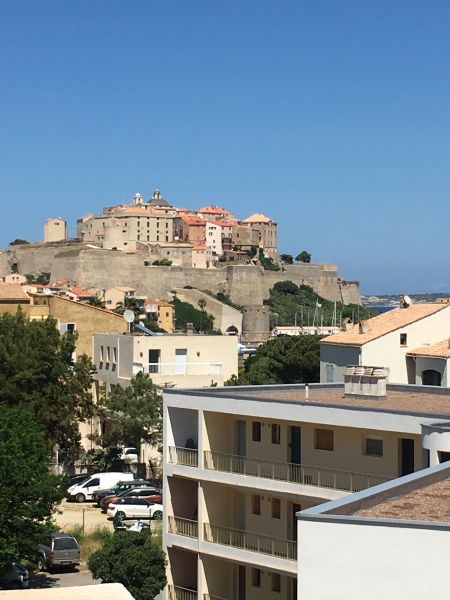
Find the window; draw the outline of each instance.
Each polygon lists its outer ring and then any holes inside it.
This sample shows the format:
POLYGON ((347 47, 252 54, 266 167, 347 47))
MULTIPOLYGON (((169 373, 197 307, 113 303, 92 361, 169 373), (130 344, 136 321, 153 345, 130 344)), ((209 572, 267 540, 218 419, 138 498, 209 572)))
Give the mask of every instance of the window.
POLYGON ((104 360, 104 346, 100 346, 100 362, 103 362, 104 360))
POLYGON ((272 444, 280 444, 280 425, 278 424, 272 424, 271 427, 271 438, 272 444))
POLYGON ((279 573, 272 573, 272 575, 271 588, 273 592, 278 592, 278 594, 281 590, 281 577, 279 573))
POLYGON ((252 495, 252 514, 256 515, 260 515, 261 513, 261 496, 259 495, 252 495))
POLYGON ((335 450, 334 449, 334 434, 333 430, 321 429, 314 429, 314 445, 315 449, 331 451, 335 450))
POLYGON ((383 440, 379 438, 374 438, 370 437, 365 439, 365 454, 370 456, 374 456, 383 457, 383 440))
POLYGON ((278 498, 272 498, 272 518, 275 518, 280 519, 281 507, 280 499, 278 498))
POLYGON ((400 336, 400 346, 407 346, 407 334, 405 333, 401 333, 400 336))
POLYGON ((252 426, 252 441, 256 442, 260 442, 261 440, 261 422, 257 421, 253 421, 252 426))
POLYGON ((260 569, 252 568, 252 586, 255 587, 261 587, 261 571, 260 569))
POLYGON ((113 363, 117 363, 117 347, 113 347, 113 363))
POLYGON ((106 362, 108 362, 109 364, 111 356, 110 352, 110 348, 111 347, 107 346, 106 353, 106 362))

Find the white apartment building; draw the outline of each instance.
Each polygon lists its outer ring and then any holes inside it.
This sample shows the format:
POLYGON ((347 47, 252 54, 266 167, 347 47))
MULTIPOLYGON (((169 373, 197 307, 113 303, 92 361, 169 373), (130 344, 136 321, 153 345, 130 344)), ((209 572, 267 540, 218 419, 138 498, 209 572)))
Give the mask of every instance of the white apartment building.
POLYGON ((97 371, 94 377, 97 382, 97 391, 100 384, 104 384, 107 394, 114 385, 128 386, 132 377, 140 372, 149 374, 154 383, 161 386, 173 386, 186 388, 216 385, 222 386, 233 374, 237 374, 238 362, 237 336, 223 336, 172 334, 147 335, 143 334, 100 333, 93 336, 93 361, 97 371))
POLYGON ((379 365, 382 356, 382 365, 390 369, 389 381, 393 383, 404 383, 424 385, 447 385, 447 356, 449 347, 448 338, 450 334, 450 304, 438 303, 413 303, 403 302, 400 307, 387 312, 321 340, 320 381, 324 383, 343 382, 346 365, 379 365))
POLYGON ((298 513, 299 565, 299 599, 308 600, 350 600, 392 598, 403 600, 447 600, 449 594, 448 587, 437 574, 448 572, 450 549, 450 462, 441 464, 398 479, 298 513))
MULTIPOLYGON (((219 389, 167 390, 164 394, 164 544, 168 560, 168 585, 164 594, 171 600, 293 600, 304 597, 301 586, 303 554, 296 516, 298 512, 389 481, 450 458, 450 389, 386 384, 386 371, 377 369, 368 373, 363 381, 358 375, 348 375, 346 386, 338 384, 232 387, 219 389)), ((317 590, 328 573, 328 565, 342 549, 335 543, 327 558, 327 568, 315 573, 317 590)), ((339 598, 356 597, 347 594, 351 579, 348 575, 346 587, 339 587, 339 598)), ((358 547, 362 558, 365 546, 360 543, 358 547)))

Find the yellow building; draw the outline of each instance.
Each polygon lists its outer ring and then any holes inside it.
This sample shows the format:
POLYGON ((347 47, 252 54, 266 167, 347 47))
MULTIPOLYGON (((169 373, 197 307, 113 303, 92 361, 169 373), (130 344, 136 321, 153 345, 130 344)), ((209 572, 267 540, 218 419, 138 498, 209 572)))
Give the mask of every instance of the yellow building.
POLYGON ((173 305, 166 301, 160 300, 153 300, 147 299, 144 304, 144 309, 148 319, 157 322, 158 326, 167 333, 172 333, 175 320, 174 309, 173 305))

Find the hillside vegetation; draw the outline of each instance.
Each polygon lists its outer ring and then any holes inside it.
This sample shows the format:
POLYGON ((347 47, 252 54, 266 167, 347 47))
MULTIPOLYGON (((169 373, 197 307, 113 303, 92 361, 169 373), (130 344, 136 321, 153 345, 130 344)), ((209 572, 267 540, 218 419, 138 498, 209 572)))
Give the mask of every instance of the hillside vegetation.
POLYGON ((375 315, 367 307, 354 304, 344 305, 340 302, 336 302, 336 323, 332 323, 335 303, 320 296, 311 287, 304 285, 298 286, 292 281, 277 282, 270 291, 270 297, 263 302, 269 307, 271 315, 271 327, 278 325, 321 325, 340 325, 343 319, 350 317, 356 323, 363 319, 367 319, 375 315))

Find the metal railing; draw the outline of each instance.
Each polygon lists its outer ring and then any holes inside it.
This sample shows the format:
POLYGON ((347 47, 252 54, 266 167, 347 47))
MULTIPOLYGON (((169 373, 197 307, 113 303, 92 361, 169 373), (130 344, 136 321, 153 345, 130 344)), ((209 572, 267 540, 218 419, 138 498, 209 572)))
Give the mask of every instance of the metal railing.
POLYGON ((176 534, 188 537, 194 538, 198 538, 198 522, 196 521, 178 517, 172 516, 168 516, 168 529, 170 533, 176 534))
POLYGON ((171 363, 144 363, 134 362, 132 366, 133 376, 140 372, 147 374, 157 374, 163 376, 184 376, 207 375, 222 375, 223 362, 203 362, 171 363))
POLYGON ((390 478, 381 476, 337 469, 271 461, 208 451, 204 451, 204 465, 206 469, 258 477, 269 479, 319 487, 342 491, 356 492, 390 480, 390 478))
POLYGON ((242 549, 294 561, 297 560, 297 542, 290 540, 262 535, 244 530, 204 523, 204 540, 206 541, 242 549))
POLYGON ((169 463, 173 464, 177 464, 187 466, 198 467, 198 450, 194 449, 179 447, 175 447, 169 446, 169 463))
POLYGON ((197 600, 197 591, 182 587, 173 585, 168 585, 168 594, 169 600, 197 600))

